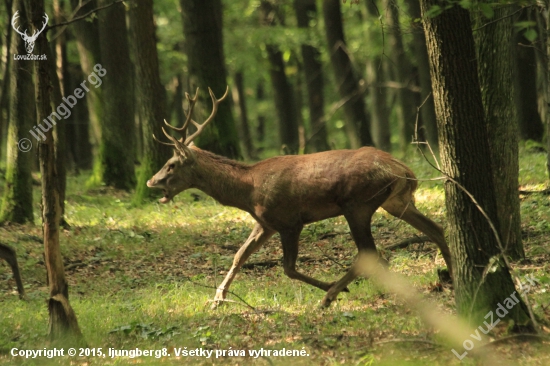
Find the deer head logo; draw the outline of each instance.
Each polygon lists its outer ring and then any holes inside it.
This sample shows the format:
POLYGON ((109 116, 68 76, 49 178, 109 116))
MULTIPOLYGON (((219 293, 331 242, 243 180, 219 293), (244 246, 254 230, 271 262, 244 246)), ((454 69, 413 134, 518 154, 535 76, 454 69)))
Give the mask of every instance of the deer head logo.
POLYGON ((35 42, 38 36, 46 27, 49 19, 46 13, 44 16, 45 20, 42 27, 39 31, 36 31, 30 36, 27 35, 27 30, 21 32, 18 26, 16 29, 16 21, 18 17, 19 19, 18 11, 12 16, 12 21, 11 23, 13 28, 17 33, 21 35, 25 43, 25 46, 27 53, 31 54, 34 48, 35 42))

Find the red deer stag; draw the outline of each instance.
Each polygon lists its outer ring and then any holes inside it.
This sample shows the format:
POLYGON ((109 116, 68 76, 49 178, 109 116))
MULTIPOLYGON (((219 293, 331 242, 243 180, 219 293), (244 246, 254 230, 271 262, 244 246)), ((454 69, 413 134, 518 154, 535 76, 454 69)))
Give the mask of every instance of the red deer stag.
POLYGON ((371 147, 365 147, 355 150, 337 150, 305 155, 294 155, 274 157, 249 166, 197 148, 192 142, 214 118, 219 103, 226 98, 228 91, 218 100, 209 87, 213 107, 210 115, 201 125, 192 119, 192 112, 197 100, 198 89, 193 99, 186 93, 189 104, 189 110, 184 125, 180 128, 173 127, 165 121, 166 126, 182 133, 183 137, 178 140, 162 130, 171 143, 163 142, 152 136, 156 141, 174 147, 174 155, 147 183, 147 187, 162 189, 165 196, 158 202, 167 203, 176 195, 189 188, 196 188, 211 196, 222 204, 239 208, 249 213, 257 222, 248 239, 235 255, 233 265, 217 290, 213 307, 225 299, 229 287, 244 262, 276 232, 280 234, 283 250, 283 261, 284 271, 287 276, 310 284, 327 292, 321 303, 326 308, 361 272, 352 267, 339 281, 328 283, 310 277, 297 271, 296 264, 300 232, 306 224, 333 217, 344 215, 360 254, 378 253, 371 232, 371 217, 380 206, 392 215, 405 221, 428 236, 438 245, 451 275, 451 258, 442 227, 422 214, 415 208, 413 194, 417 186, 414 173, 405 165, 387 153, 371 147), (198 129, 186 138, 190 122, 198 129))

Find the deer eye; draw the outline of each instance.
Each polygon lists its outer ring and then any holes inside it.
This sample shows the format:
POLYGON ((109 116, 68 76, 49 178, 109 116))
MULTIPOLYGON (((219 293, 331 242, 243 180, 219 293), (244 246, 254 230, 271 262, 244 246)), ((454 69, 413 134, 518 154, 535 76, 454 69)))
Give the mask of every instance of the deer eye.
POLYGON ((168 171, 170 171, 174 169, 175 168, 175 164, 170 164, 168 167, 168 171))

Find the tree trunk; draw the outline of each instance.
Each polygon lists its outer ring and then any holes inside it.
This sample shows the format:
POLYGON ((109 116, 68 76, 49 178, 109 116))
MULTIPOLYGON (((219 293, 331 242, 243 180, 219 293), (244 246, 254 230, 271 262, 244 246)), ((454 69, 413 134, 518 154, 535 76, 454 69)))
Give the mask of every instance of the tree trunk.
MULTIPOLYGON (((514 99, 514 62, 515 56, 512 43, 513 37, 513 25, 514 21, 511 14, 516 10, 509 6, 494 7, 494 19, 503 19, 485 26, 475 32, 475 36, 479 77, 487 127, 490 149, 490 160, 492 165, 493 179, 495 189, 498 226, 501 240, 506 249, 506 254, 515 259, 522 259, 525 255, 521 238, 521 227, 520 206, 518 190, 519 163, 518 150, 518 136, 519 132, 515 104, 510 102, 514 99)), ((476 28, 492 20, 479 15, 476 28)))
MULTIPOLYGON (((64 219, 64 207, 66 192, 66 161, 65 157, 66 153, 66 119, 57 121, 54 130, 54 143, 56 171, 57 176, 56 180, 58 185, 59 200, 60 208, 60 223, 64 226, 68 226, 64 219)), ((48 46, 47 53, 49 78, 51 81, 51 89, 52 109, 63 104, 60 80, 59 80, 56 68, 56 58, 48 46)), ((68 115, 67 118, 72 114, 71 109, 67 107, 68 113, 64 112, 68 115)))
MULTIPOLYGON (((429 56, 439 134, 439 143, 442 167, 446 174, 473 195, 498 230, 496 198, 493 181, 490 153, 484 110, 477 71, 475 47, 468 11, 457 5, 445 10, 439 16, 431 17, 425 13, 436 4, 444 9, 447 3, 439 0, 422 0, 421 6, 429 56)), ((459 314, 468 315, 473 323, 479 324, 487 312, 495 310, 504 299, 517 294, 508 267, 501 257, 501 250, 488 221, 466 193, 455 182, 447 181, 445 185, 447 215, 449 223, 449 237, 451 253, 453 258, 455 296, 459 314)), ((507 318, 513 319, 517 328, 524 326, 528 329, 533 329, 525 304, 519 297, 517 304, 510 309, 507 318)))
MULTIPOLYGON (((227 76, 224 57, 222 26, 222 5, 221 0, 181 0, 182 16, 185 39, 185 48, 188 59, 187 65, 191 84, 193 88, 199 87, 204 91, 199 98, 208 100, 205 104, 202 115, 206 118, 210 113, 212 104, 210 98, 206 92, 209 86, 217 97, 221 96, 225 92, 227 84, 227 76)), ((232 112, 231 97, 220 105, 215 119, 210 125, 197 139, 196 144, 201 147, 214 153, 233 158, 240 157, 238 135, 232 112)))
MULTIPOLYGON (((264 146, 265 134, 265 116, 258 110, 258 122, 256 132, 257 137, 257 141, 261 144, 261 148, 258 150, 263 150, 264 146)), ((256 103, 258 104, 262 103, 265 99, 265 94, 263 85, 264 81, 260 80, 257 85, 256 92, 256 103)))
MULTIPOLYGON (((533 140, 541 143, 544 132, 544 128, 542 120, 538 110, 537 97, 537 76, 536 47, 523 36, 523 32, 516 32, 514 42, 516 53, 515 71, 516 75, 514 79, 515 83, 515 99, 518 116, 521 140, 533 140)), ((527 21, 534 20, 530 13, 532 9, 526 8, 521 11, 518 21, 527 21)))
MULTIPOLYGON (((8 124, 10 118, 8 89, 10 85, 11 56, 11 52, 6 52, 6 59, 0 72, 2 76, 2 85, 0 86, 0 159, 2 156, 3 150, 1 147, 3 147, 5 128, 8 124), (4 118, 4 110, 6 114, 6 118, 4 118)), ((11 45, 13 28, 8 26, 6 30, 6 37, 5 50, 11 50, 11 45)), ((6 19, 12 19, 13 0, 7 0, 5 3, 7 15, 6 19)))
POLYGON ((413 30, 413 41, 414 46, 413 51, 416 58, 419 80, 421 91, 421 101, 425 102, 420 110, 421 121, 426 133, 427 141, 433 150, 438 150, 438 137, 434 103, 434 96, 432 95, 432 88, 430 72, 430 68, 424 32, 422 28, 422 23, 413 21, 421 18, 420 3, 416 0, 407 0, 409 12, 413 20, 410 25, 413 30))
POLYGON ((388 12, 386 16, 386 21, 388 29, 391 64, 393 68, 393 74, 396 80, 401 86, 398 90, 397 94, 399 106, 397 111, 399 144, 400 150, 404 155, 411 144, 414 129, 416 113, 415 103, 416 97, 413 91, 409 88, 413 82, 413 67, 407 56, 403 43, 399 20, 399 10, 394 2, 390 0, 384 0, 385 7, 388 12))
MULTIPOLYGON (((273 88, 276 112, 279 120, 279 132, 280 142, 284 150, 288 153, 294 154, 298 152, 299 142, 299 136, 297 114, 294 97, 294 92, 285 72, 285 66, 282 54, 276 45, 268 44, 266 48, 269 64, 269 73, 273 88)), ((262 0, 259 7, 260 15, 260 23, 265 26, 275 26, 277 19, 277 10, 271 2, 262 0)))
MULTIPOLYGON (((308 105, 310 120, 311 136, 306 144, 306 152, 317 152, 330 150, 327 138, 327 134, 324 111, 324 87, 323 72, 321 60, 321 54, 316 47, 306 44, 302 44, 301 47, 308 97, 308 105)), ((294 0, 294 6, 296 14, 298 27, 302 28, 309 29, 311 22, 317 20, 317 8, 315 0, 294 0)))
POLYGON ((252 158, 256 158, 256 153, 253 146, 251 137, 247 111, 246 104, 246 97, 244 89, 244 78, 243 73, 244 72, 240 71, 235 74, 234 78, 235 86, 235 90, 233 98, 236 103, 239 107, 239 115, 241 123, 240 122, 241 139, 243 142, 246 158, 250 159, 252 158))
POLYGON ((140 116, 142 123, 143 139, 143 156, 134 199, 134 203, 142 203, 145 198, 150 196, 154 192, 146 187, 146 182, 166 161, 170 155, 170 151, 168 147, 153 140, 152 134, 159 138, 164 135, 161 130, 162 122, 167 116, 164 98, 165 94, 160 81, 158 57, 157 53, 152 0, 143 0, 130 8, 130 32, 132 37, 136 72, 136 88, 140 110, 140 116))
POLYGON ((546 88, 545 92, 546 100, 546 133, 547 169, 547 174, 550 179, 550 58, 547 56, 550 55, 550 0, 547 0, 546 5, 546 16, 545 20, 546 24, 546 35, 545 39, 546 43, 546 84, 546 88))
MULTIPOLYGON (((80 102, 75 105, 73 109, 73 119, 67 123, 67 136, 68 146, 74 159, 76 171, 80 170, 88 170, 92 168, 93 155, 92 150, 92 146, 90 140, 90 127, 89 109, 87 103, 88 99, 83 98, 80 102)), ((74 91, 83 80, 83 73, 79 66, 75 66, 69 74, 68 90, 74 91)))
MULTIPOLYGON (((132 65, 130 58, 126 25, 124 4, 119 3, 102 10, 98 13, 101 63, 94 66, 94 71, 98 78, 102 80, 104 102, 103 107, 104 116, 100 123, 102 132, 102 136, 99 147, 99 152, 94 169, 94 174, 97 181, 116 188, 128 190, 135 188, 135 173, 134 169, 135 153, 134 97, 132 71, 132 65), (100 69, 105 75, 98 75, 100 69)), ((104 6, 112 2, 111 0, 101 0, 98 5, 104 6)))
MULTIPOLYGON (((49 315, 49 335, 52 340, 77 343, 82 337, 75 314, 69 303, 68 285, 65 279, 63 262, 59 245, 59 231, 60 209, 53 134, 52 127, 45 132, 45 139, 39 143, 39 155, 42 186, 42 212, 45 258, 50 294, 48 303, 49 315)), ((34 70, 36 77, 35 92, 37 108, 37 123, 42 123, 52 113, 50 94, 50 81, 47 61, 34 61, 34 70)), ((26 8, 35 30, 39 28, 44 20, 44 8, 42 0, 25 0, 26 8)), ((40 54, 47 54, 48 42, 45 34, 38 37, 35 44, 35 53, 40 54)))
MULTIPOLYGON (((366 61, 366 68, 367 82, 369 86, 370 104, 370 109, 372 112, 372 119, 371 132, 375 146, 380 149, 389 152, 391 151, 391 136, 389 115, 387 91, 386 87, 382 86, 385 81, 387 65, 386 60, 381 56, 375 56, 366 61)), ((365 2, 368 15, 371 20, 377 19, 379 15, 376 5, 373 1, 368 0, 365 2)), ((369 36, 373 38, 377 36, 373 31, 369 36)))
POLYGON ((343 103, 344 112, 346 119, 345 127, 351 148, 357 148, 363 145, 374 145, 373 141, 370 134, 370 117, 366 111, 364 97, 365 91, 360 88, 359 83, 359 78, 355 72, 346 48, 341 15, 340 0, 323 0, 323 14, 325 25, 326 36, 331 62, 335 75, 336 82, 338 86, 338 91, 343 103))
MULTIPOLYGON (((10 116, 7 143, 7 164, 6 179, 2 203, 0 210, 0 222, 11 222, 18 223, 33 222, 32 184, 31 171, 31 160, 34 154, 29 151, 36 141, 29 132, 35 122, 35 108, 28 103, 34 96, 32 74, 32 65, 30 61, 22 60, 11 60, 10 109, 10 116)), ((11 48, 7 54, 26 54, 24 42, 19 34, 14 32, 12 35, 11 48)), ((14 7, 20 14, 19 21, 23 22, 26 17, 22 1, 14 1, 14 7)))
MULTIPOLYGON (((80 62, 84 75, 83 79, 86 83, 85 85, 90 86, 87 77, 92 74, 94 65, 101 63, 98 23, 97 16, 89 20, 74 22, 71 26, 76 37, 80 62)), ((86 98, 89 114, 89 119, 93 134, 92 135, 93 139, 92 143, 96 156, 98 146, 101 140, 101 122, 104 116, 103 109, 103 87, 94 88, 89 88, 90 91, 86 93, 86 98)), ((83 4, 83 6, 76 12, 75 16, 83 15, 98 6, 95 0, 91 0, 83 4)), ((80 4, 80 0, 71 0, 73 11, 77 9, 80 4)), ((93 179, 91 183, 96 183, 93 179)))

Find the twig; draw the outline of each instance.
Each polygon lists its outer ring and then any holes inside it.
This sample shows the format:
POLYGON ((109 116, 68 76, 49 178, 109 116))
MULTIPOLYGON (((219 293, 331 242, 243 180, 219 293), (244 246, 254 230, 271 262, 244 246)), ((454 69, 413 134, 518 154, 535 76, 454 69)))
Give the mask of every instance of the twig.
POLYGON ((92 14, 99 11, 100 10, 107 8, 119 3, 123 3, 123 0, 117 0, 112 3, 107 5, 106 5, 98 7, 81 16, 75 17, 68 21, 56 24, 46 27, 46 31, 57 27, 62 26, 68 25, 72 23, 86 18, 92 14))
MULTIPOLYGON (((532 310, 528 297, 528 295, 525 291, 525 296, 523 297, 525 301, 529 314, 530 317, 536 332, 539 333, 539 327, 537 322, 532 311, 532 310)), ((517 277, 516 276, 516 281, 520 289, 522 288, 521 282, 519 278, 517 277)))
POLYGON ((518 13, 528 8, 534 6, 532 5, 524 7, 523 7, 512 13, 497 19, 495 19, 477 28, 471 30, 473 32, 477 31, 487 26, 497 22, 513 16, 518 13))

